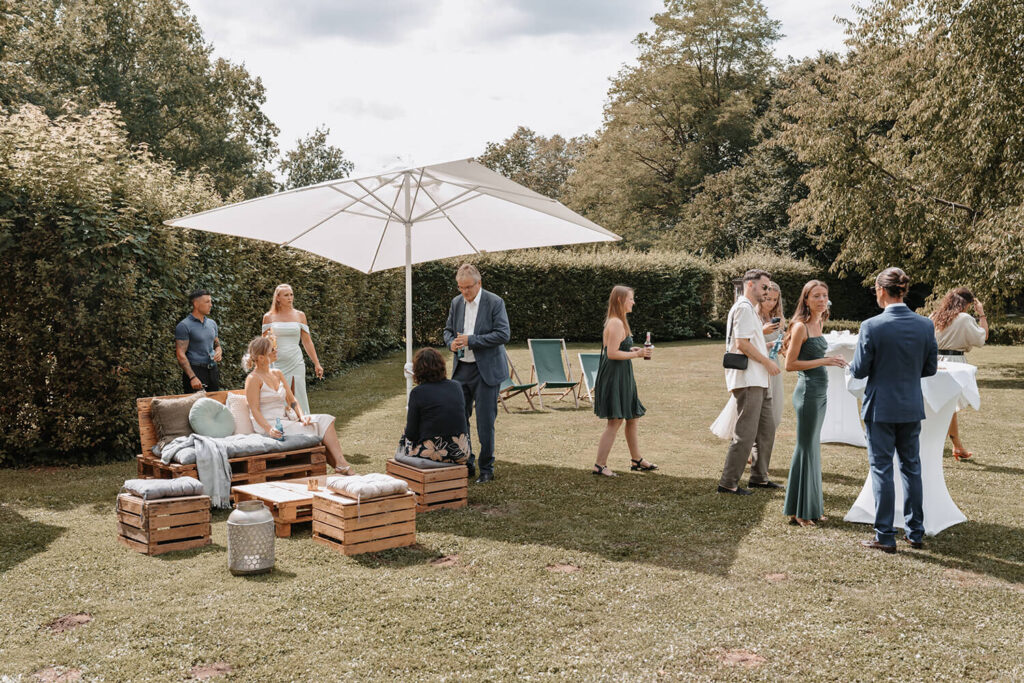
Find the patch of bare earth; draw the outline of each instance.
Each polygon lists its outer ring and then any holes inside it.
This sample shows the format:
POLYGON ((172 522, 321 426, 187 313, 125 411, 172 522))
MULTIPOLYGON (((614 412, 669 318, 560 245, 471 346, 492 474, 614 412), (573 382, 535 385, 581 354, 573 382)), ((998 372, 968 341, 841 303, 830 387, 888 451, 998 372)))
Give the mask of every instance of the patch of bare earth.
POLYGON ((736 650, 730 650, 720 654, 718 657, 721 662, 729 666, 741 666, 747 668, 756 668, 766 663, 766 659, 755 653, 744 650, 738 649, 736 650))
POLYGON ((49 683, 61 683, 81 680, 82 676, 81 670, 75 668, 53 667, 47 667, 37 671, 32 674, 33 680, 49 683))
POLYGON ((453 554, 435 558, 429 561, 429 565, 436 567, 450 567, 458 565, 461 557, 457 554, 453 554))
POLYGON ((197 680, 204 680, 228 674, 233 670, 231 665, 226 662, 215 662, 211 663, 198 665, 193 667, 191 671, 191 678, 197 680))
POLYGON ((960 587, 967 587, 986 586, 993 585, 989 579, 982 575, 972 572, 964 570, 950 568, 943 571, 944 577, 954 582, 960 587))
POLYGON ((92 621, 93 617, 89 614, 85 613, 75 613, 61 616, 45 625, 54 633, 61 633, 72 630, 92 621))
POLYGON ((765 580, 771 583, 779 583, 787 580, 789 576, 785 573, 769 573, 764 576, 765 580))
POLYGON ((579 567, 571 564, 555 563, 546 566, 546 570, 553 573, 573 573, 579 571, 579 567))

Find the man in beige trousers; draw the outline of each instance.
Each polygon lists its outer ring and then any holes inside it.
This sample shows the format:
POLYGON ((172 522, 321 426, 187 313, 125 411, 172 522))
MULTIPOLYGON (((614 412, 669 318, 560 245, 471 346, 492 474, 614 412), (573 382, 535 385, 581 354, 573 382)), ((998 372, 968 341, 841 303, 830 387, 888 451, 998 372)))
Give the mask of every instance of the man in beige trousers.
POLYGON ((743 295, 737 298, 727 317, 727 347, 729 351, 747 356, 748 361, 746 370, 726 369, 726 386, 736 400, 738 414, 717 492, 750 495, 753 491, 738 486, 752 448, 756 444, 758 456, 751 468, 749 486, 754 488, 781 489, 779 484, 769 481, 768 472, 776 429, 772 412, 772 401, 785 399, 771 396, 770 377, 782 372, 777 364, 769 358, 760 320, 755 308, 769 290, 770 276, 764 270, 755 269, 746 271, 743 277, 743 295))

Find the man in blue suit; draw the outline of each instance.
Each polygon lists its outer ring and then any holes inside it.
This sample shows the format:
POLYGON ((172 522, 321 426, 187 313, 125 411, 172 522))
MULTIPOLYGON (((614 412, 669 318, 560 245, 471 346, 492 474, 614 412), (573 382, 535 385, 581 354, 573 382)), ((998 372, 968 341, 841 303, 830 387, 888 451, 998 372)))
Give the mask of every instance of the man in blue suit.
MULTIPOLYGON (((456 279, 460 295, 453 298, 444 332, 445 343, 455 354, 452 379, 461 383, 464 391, 467 422, 476 403, 480 477, 474 483, 481 484, 493 480, 494 448, 494 425, 496 417, 499 386, 509 375, 504 344, 510 340, 510 328, 504 301, 496 294, 483 290, 479 271, 472 264, 464 264, 457 270, 456 279)), ((474 476, 476 456, 471 453, 468 464, 470 477, 474 476)))
POLYGON ((866 430, 872 484, 876 507, 874 540, 862 541, 862 545, 889 553, 896 552, 894 522, 895 490, 893 464, 894 451, 898 453, 904 493, 904 513, 906 540, 912 548, 923 548, 923 494, 920 470, 919 437, 925 413, 920 379, 937 373, 937 347, 932 321, 913 312, 903 302, 910 280, 900 268, 888 268, 877 276, 875 284, 876 301, 885 311, 861 324, 856 353, 850 369, 856 379, 868 378, 861 412, 866 430))

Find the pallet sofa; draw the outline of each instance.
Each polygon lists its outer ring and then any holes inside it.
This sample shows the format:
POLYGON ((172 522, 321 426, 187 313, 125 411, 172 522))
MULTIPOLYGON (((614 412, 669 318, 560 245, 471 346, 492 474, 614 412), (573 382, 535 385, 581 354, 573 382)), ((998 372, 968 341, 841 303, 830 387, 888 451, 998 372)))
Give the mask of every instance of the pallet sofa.
MULTIPOLYGON (((232 486, 323 475, 327 472, 325 446, 320 445, 299 450, 241 456, 229 459, 232 472, 232 486)), ((162 397, 137 398, 137 406, 142 453, 137 456, 138 478, 162 478, 167 479, 190 475, 198 479, 198 472, 195 464, 163 463, 159 457, 153 454, 152 449, 157 442, 157 432, 151 416, 151 405, 154 398, 178 398, 187 395, 177 395, 162 397)), ((205 395, 224 404, 229 393, 244 394, 244 390, 209 392, 205 395)))

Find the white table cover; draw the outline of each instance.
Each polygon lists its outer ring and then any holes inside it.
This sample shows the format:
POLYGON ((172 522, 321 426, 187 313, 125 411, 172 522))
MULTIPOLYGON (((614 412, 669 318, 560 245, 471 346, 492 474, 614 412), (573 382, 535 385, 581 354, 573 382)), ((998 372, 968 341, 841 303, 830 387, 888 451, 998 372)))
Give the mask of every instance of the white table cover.
MULTIPOLYGON (((826 366, 828 381, 826 412, 820 435, 821 443, 842 443, 862 447, 867 445, 859 410, 857 398, 847 391, 844 368, 830 366, 826 366)), ((832 332, 824 336, 828 346, 825 354, 831 356, 840 355, 848 362, 852 362, 856 348, 858 336, 845 330, 840 332, 832 332)))
MULTIPOLYGON (((937 375, 920 380, 925 404, 926 419, 922 423, 920 438, 920 451, 925 533, 931 537, 951 526, 967 519, 952 499, 945 484, 942 459, 945 441, 951 419, 958 403, 962 399, 976 410, 980 407, 980 397, 976 379, 977 367, 964 363, 940 363, 937 375)), ((870 472, 860 494, 844 519, 850 522, 874 524, 875 506, 870 472)), ((895 527, 903 528, 903 492, 898 460, 894 455, 895 505, 895 527)), ((851 394, 862 399, 867 380, 857 380, 847 373, 846 384, 851 394)))

